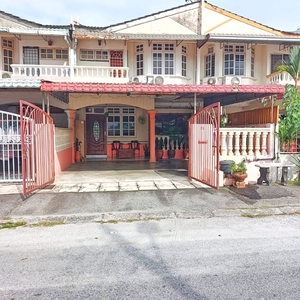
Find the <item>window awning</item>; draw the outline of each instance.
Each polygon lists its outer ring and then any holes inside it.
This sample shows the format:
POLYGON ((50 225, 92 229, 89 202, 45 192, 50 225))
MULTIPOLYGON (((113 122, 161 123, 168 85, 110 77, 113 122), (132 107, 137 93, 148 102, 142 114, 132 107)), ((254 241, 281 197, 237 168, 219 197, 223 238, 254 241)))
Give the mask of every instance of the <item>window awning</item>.
POLYGON ((282 85, 238 85, 234 86, 230 85, 201 85, 183 84, 179 85, 171 84, 164 85, 160 84, 108 84, 86 83, 61 83, 47 82, 43 81, 41 87, 41 91, 49 92, 60 91, 58 92, 102 93, 128 93, 151 94, 155 95, 158 94, 183 93, 211 94, 238 93, 256 93, 277 94, 281 94, 285 92, 285 87, 282 85))
POLYGON ((41 91, 48 92, 90 93, 106 93, 110 94, 145 95, 152 95, 163 101, 164 94, 170 101, 170 97, 174 97, 177 101, 183 101, 190 102, 196 95, 197 99, 202 99, 205 101, 205 105, 216 102, 220 102, 222 106, 250 100, 261 98, 268 96, 275 95, 279 98, 281 98, 285 91, 285 87, 282 85, 220 85, 199 85, 185 84, 177 85, 169 84, 165 85, 159 84, 135 84, 131 83, 125 84, 108 84, 86 83, 57 83, 43 81, 41 87, 41 91))

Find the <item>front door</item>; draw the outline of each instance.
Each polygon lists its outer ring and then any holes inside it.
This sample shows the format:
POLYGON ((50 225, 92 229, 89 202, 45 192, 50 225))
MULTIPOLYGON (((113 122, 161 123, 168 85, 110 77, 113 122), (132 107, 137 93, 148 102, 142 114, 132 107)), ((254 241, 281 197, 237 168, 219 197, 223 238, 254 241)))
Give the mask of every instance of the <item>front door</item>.
MULTIPOLYGON (((113 67, 123 67, 123 52, 121 51, 110 51, 110 66, 113 67)), ((122 75, 121 70, 117 70, 119 71, 117 73, 115 69, 113 72, 113 77, 121 77, 122 75)))
POLYGON ((92 114, 87 114, 86 117, 87 142, 87 155, 106 155, 107 138, 106 137, 106 118, 104 115, 92 114))

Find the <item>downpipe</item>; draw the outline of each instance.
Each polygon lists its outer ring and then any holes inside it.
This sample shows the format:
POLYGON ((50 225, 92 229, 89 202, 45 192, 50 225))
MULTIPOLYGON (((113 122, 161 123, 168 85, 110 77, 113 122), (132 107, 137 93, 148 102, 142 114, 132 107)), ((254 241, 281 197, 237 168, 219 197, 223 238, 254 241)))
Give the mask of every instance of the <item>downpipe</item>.
POLYGON ((273 150, 273 157, 268 157, 262 158, 264 157, 258 158, 255 155, 253 160, 250 160, 246 158, 243 159, 244 162, 249 162, 264 161, 271 161, 276 160, 276 162, 279 162, 280 160, 279 152, 277 151, 276 153, 276 138, 275 140, 276 125, 278 124, 274 123, 274 133, 273 150))

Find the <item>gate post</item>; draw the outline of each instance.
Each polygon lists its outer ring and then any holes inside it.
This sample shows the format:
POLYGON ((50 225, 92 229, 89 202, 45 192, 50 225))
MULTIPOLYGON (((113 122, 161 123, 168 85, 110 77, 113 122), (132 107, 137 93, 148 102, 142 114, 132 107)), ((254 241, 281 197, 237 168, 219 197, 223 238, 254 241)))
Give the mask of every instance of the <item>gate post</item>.
POLYGON ((75 147, 74 149, 75 143, 75 121, 74 116, 76 112, 76 110, 65 110, 68 116, 68 128, 72 129, 70 138, 71 144, 72 150, 71 148, 72 158, 72 163, 75 163, 75 147))
POLYGON ((150 157, 149 162, 156 162, 155 147, 155 119, 156 111, 154 110, 150 110, 149 112, 148 110, 149 120, 150 118, 149 127, 149 139, 150 157))

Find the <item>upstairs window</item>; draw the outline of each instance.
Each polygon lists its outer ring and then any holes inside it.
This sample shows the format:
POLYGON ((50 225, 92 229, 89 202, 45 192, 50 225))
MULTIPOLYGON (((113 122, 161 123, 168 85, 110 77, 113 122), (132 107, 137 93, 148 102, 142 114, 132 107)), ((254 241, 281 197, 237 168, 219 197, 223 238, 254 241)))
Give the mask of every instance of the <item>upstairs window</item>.
POLYGON ((83 61, 103 61, 108 62, 109 60, 109 56, 108 51, 104 50, 93 50, 81 49, 80 52, 80 60, 83 61))
POLYGON ((174 73, 174 44, 172 43, 154 43, 153 46, 152 50, 153 52, 152 56, 153 60, 153 74, 156 75, 173 75, 174 73))
POLYGON ((251 48, 251 77, 254 77, 255 74, 254 74, 255 58, 255 49, 253 48, 251 48))
POLYGON ((2 40, 3 58, 3 70, 8 72, 12 72, 11 64, 13 64, 13 40, 5 39, 2 40))
POLYGON ((277 72, 277 70, 278 66, 282 65, 284 60, 285 61, 288 62, 290 58, 289 54, 271 54, 271 74, 277 72))
POLYGON ((241 45, 226 45, 224 48, 224 75, 245 75, 245 46, 241 45))
POLYGON ((208 49, 208 53, 205 57, 205 77, 215 76, 215 58, 214 49, 213 47, 209 47, 208 49))
POLYGON ((40 51, 40 59, 55 59, 59 60, 59 59, 63 60, 67 60, 68 58, 68 49, 61 49, 45 48, 41 48, 40 51))
POLYGON ((137 73, 135 73, 139 76, 140 75, 144 75, 143 64, 144 59, 143 48, 143 44, 141 44, 136 46, 136 67, 137 73))
POLYGON ((182 76, 186 77, 187 73, 187 50, 186 46, 182 46, 182 76))

